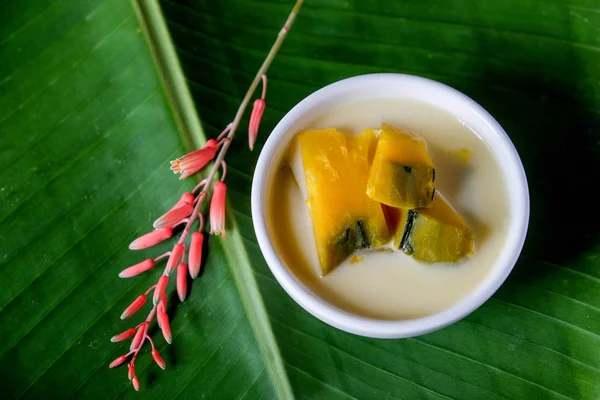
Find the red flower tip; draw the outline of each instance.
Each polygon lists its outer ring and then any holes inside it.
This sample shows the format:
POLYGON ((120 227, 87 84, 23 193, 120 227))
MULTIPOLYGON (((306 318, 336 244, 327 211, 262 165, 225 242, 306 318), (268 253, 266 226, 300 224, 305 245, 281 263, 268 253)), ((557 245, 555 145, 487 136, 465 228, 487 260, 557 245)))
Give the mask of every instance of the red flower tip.
POLYGON ((145 304, 146 300, 146 296, 144 295, 140 295, 129 305, 121 315, 121 319, 125 319, 128 318, 134 314, 145 304))
POLYGON ((119 366, 125 362, 127 358, 127 356, 126 355, 122 355, 120 356, 110 363, 109 368, 114 368, 119 366))
POLYGON ((213 139, 210 139, 206 142, 205 147, 210 147, 217 148, 218 144, 217 140, 213 139))
POLYGON ((130 351, 133 351, 139 347, 143 342, 144 341, 148 326, 148 322, 143 322, 138 328, 133 340, 132 341, 130 347, 130 351))
POLYGON ((192 213, 194 208, 192 204, 185 203, 172 209, 159 218, 153 223, 153 227, 156 228, 171 227, 175 225, 188 216, 192 213))
POLYGON ((129 278, 140 274, 151 269, 155 263, 153 259, 146 259, 146 260, 127 268, 119 273, 119 278, 129 278))
POLYGON ((217 150, 216 144, 207 145, 203 148, 190 153, 180 158, 170 162, 171 164, 171 170, 175 173, 181 173, 180 179, 184 179, 197 172, 203 168, 215 157, 217 150))
POLYGON ((257 137, 260 124, 266 105, 265 101, 262 99, 257 99, 254 103, 249 125, 249 147, 252 151, 257 137))
POLYGON ((180 301, 183 302, 185 301, 187 294, 187 265, 184 263, 180 263, 177 268, 177 274, 176 283, 177 291, 180 301))
POLYGON ((165 293, 165 290, 168 284, 168 276, 164 275, 162 275, 159 279, 156 286, 154 290, 153 301, 154 305, 158 305, 159 302, 163 293, 165 293))
POLYGON ((164 299, 158 304, 157 309, 157 321, 159 328, 161 328, 162 330, 161 323, 161 315, 166 312, 166 302, 165 304, 166 299, 164 299))
POLYGON ((249 124, 249 147, 252 151, 257 137, 260 123, 266 106, 265 99, 267 87, 267 78, 265 74, 262 74, 261 78, 262 80, 262 91, 261 98, 256 100, 254 102, 249 124))
POLYGON ((168 316, 164 310, 164 309, 157 313, 157 320, 158 318, 160 328, 167 343, 171 344, 172 340, 172 336, 171 332, 170 327, 168 316))
POLYGON ((202 250, 204 235, 200 232, 194 232, 191 237, 191 241, 190 248, 188 256, 188 265, 189 273, 192 279, 194 279, 199 275, 201 266, 202 258, 202 250))
MULTIPOLYGON (((183 243, 179 243, 174 246, 166 265, 166 274, 169 275, 175 268, 177 264, 181 258, 185 250, 185 246, 183 243)), ((157 302, 154 303, 157 304, 157 302)))
POLYGON ((164 228, 157 229, 142 236, 133 241, 129 246, 129 250, 138 250, 147 248, 155 245, 162 241, 167 239, 172 236, 172 229, 169 227, 162 227, 164 228))
POLYGON ((161 369, 165 370, 166 368, 166 364, 156 349, 153 349, 152 351, 152 355, 155 361, 161 369))
POLYGON ((133 363, 129 363, 131 364, 128 364, 128 379, 131 380, 135 375, 135 368, 133 363))
POLYGON ((121 333, 116 335, 111 338, 111 342, 119 342, 127 339, 134 335, 136 331, 135 328, 131 328, 121 333))
POLYGON ((210 233, 212 234, 225 236, 225 215, 226 193, 226 184, 222 182, 215 182, 213 190, 213 194, 210 207, 210 224, 211 228, 210 233))
POLYGON ((132 380, 131 381, 133 386, 136 391, 139 391, 140 387, 140 384, 138 379, 137 376, 133 376, 132 380))

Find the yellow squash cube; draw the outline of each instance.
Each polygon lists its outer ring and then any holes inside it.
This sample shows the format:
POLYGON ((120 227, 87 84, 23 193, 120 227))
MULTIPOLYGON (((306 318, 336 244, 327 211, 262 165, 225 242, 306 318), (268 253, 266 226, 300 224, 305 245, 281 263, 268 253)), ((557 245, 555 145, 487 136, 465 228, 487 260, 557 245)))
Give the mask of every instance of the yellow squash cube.
POLYGON ((473 233, 461 216, 454 210, 441 193, 436 192, 434 199, 429 208, 425 208, 410 210, 400 210, 401 216, 394 237, 394 245, 407 254, 418 260, 431 263, 438 262, 456 262, 474 253, 475 247, 473 233))
POLYGON ((435 191, 433 183, 435 179, 435 172, 433 163, 427 150, 426 143, 419 137, 396 128, 387 124, 382 124, 382 128, 369 176, 367 186, 367 194, 374 200, 391 207, 411 209, 426 207, 432 202, 435 191))
POLYGON ((299 176, 298 168, 291 167, 302 190, 304 182, 320 263, 322 276, 326 275, 356 250, 386 244, 391 238, 381 205, 367 196, 366 191, 369 167, 377 142, 376 130, 367 130, 357 137, 349 137, 334 129, 308 131, 299 134, 296 140, 301 156, 304 176, 299 176))

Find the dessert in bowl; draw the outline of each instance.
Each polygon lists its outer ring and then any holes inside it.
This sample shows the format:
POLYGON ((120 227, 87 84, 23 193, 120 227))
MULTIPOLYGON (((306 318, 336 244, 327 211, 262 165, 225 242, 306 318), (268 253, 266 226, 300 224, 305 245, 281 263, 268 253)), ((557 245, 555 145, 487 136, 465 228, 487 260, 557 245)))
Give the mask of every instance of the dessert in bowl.
POLYGON ((275 278, 296 302, 314 316, 339 329, 368 337, 397 338, 419 335, 441 328, 460 319, 484 303, 502 284, 512 269, 523 247, 529 215, 529 201, 526 178, 519 156, 504 130, 482 107, 463 94, 438 82, 404 74, 372 74, 342 80, 321 89, 300 102, 283 118, 270 135, 262 151, 256 168, 252 190, 252 216, 260 248, 275 278))

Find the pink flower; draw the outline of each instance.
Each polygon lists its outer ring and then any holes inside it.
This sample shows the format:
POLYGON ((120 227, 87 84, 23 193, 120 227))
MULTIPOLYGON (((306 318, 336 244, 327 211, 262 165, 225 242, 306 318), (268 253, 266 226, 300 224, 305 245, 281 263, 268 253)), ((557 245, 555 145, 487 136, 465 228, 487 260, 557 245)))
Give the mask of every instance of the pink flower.
POLYGON ((168 284, 168 276, 164 275, 162 275, 159 279, 154 290, 153 299, 153 304, 156 305, 158 304, 162 297, 168 284))
POLYGON ((181 302, 185 301, 187 294, 187 265, 184 263, 180 263, 177 268, 176 286, 178 295, 181 302))
POLYGON ((162 216, 153 223, 153 227, 155 228, 172 227, 180 222, 185 218, 189 216, 193 211, 194 207, 190 204, 184 204, 180 206, 169 211, 162 216))
POLYGON ((175 173, 180 173, 181 175, 179 179, 184 179, 204 168, 215 156, 217 151, 217 141, 211 138, 202 149, 190 153, 169 163, 171 163, 171 170, 175 173))
POLYGON ((139 326, 130 346, 130 351, 133 351, 137 349, 143 342, 144 341, 148 326, 148 322, 144 322, 139 326))
POLYGON ((119 273, 119 278, 129 278, 140 274, 150 269, 154 266, 155 262, 153 259, 147 259, 128 268, 127 268, 119 273))
POLYGON ((252 151, 257 137, 261 119, 265 109, 266 105, 265 101, 262 99, 257 99, 254 103, 249 125, 249 147, 252 151))
MULTIPOLYGON (((183 243, 179 243, 174 246, 170 256, 167 262, 166 269, 166 274, 170 276, 171 273, 175 268, 177 264, 181 258, 185 250, 185 246, 183 243)), ((155 301, 155 304, 157 304, 157 301, 155 301)))
POLYGON ((134 335, 136 332, 135 328, 131 328, 127 330, 126 331, 114 336, 110 339, 112 343, 113 342, 119 342, 127 339, 134 335))
POLYGON ((152 355, 155 361, 159 366, 161 369, 165 370, 166 366, 166 364, 156 349, 153 349, 152 351, 152 355))
POLYGON ((122 364, 126 361, 127 357, 126 355, 121 355, 123 356, 120 356, 116 359, 110 363, 109 368, 114 368, 122 364))
POLYGON ((163 299, 159 304, 157 307, 157 321, 159 328, 161 328, 162 330, 161 323, 161 318, 160 318, 162 313, 165 313, 166 307, 166 302, 165 304, 166 299, 163 299))
POLYGON ((190 193, 184 193, 180 199, 169 211, 164 214, 153 223, 153 228, 172 227, 180 222, 192 213, 193 209, 194 196, 190 193))
POLYGON ((162 332, 164 337, 167 342, 167 343, 171 344, 172 340, 172 336, 169 321, 168 316, 164 310, 164 308, 158 312, 157 315, 157 319, 162 332))
POLYGON ((211 229, 210 233, 212 234, 225 236, 225 213, 226 191, 227 188, 225 183, 221 182, 216 182, 214 185, 212 198, 210 208, 210 221, 211 229))
POLYGON ((140 387, 139 381, 137 377, 138 376, 133 376, 131 381, 133 386, 136 391, 139 391, 140 387))
POLYGON ((266 105, 265 99, 267 86, 267 79, 265 74, 261 75, 263 87, 262 88, 262 94, 260 99, 255 100, 252 111, 249 124, 249 147, 252 151, 257 137, 258 131, 260 124, 266 105))
POLYGON ((135 375, 135 368, 133 363, 130 363, 128 366, 128 379, 131 380, 132 380, 135 375))
POLYGON ((136 298, 136 300, 130 304, 122 314, 120 319, 125 319, 131 316, 137 312, 145 303, 146 299, 146 295, 141 295, 136 298))
POLYGON ((155 230, 144 235, 138 238, 132 242, 129 246, 129 250, 138 250, 147 248, 155 245, 162 241, 167 239, 172 236, 172 228, 168 227, 164 227, 155 230))
POLYGON ((191 237, 191 241, 190 248, 188 256, 188 265, 189 273, 192 279, 194 279, 199 275, 201 266, 202 258, 202 250, 204 235, 200 232, 194 232, 191 237))

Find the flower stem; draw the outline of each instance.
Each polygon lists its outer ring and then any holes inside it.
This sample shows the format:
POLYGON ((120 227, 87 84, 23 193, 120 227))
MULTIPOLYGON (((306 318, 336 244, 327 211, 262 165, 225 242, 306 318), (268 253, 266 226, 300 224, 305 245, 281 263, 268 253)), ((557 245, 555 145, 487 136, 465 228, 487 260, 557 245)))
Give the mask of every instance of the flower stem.
POLYGON ((150 312, 145 321, 146 322, 149 324, 153 319, 156 312, 157 306, 153 306, 152 310, 150 312))
MULTIPOLYGON (((280 31, 265 60, 256 74, 237 111, 226 138, 229 139, 224 141, 206 179, 206 182, 212 182, 226 154, 244 113, 256 89, 262 78, 266 73, 289 31, 303 3, 303 0, 297 0, 284 25, 280 31)), ((192 214, 189 218, 189 222, 180 237, 178 243, 183 243, 189 231, 189 228, 195 220, 200 212, 204 200, 206 196, 202 196, 196 204, 192 214)))

